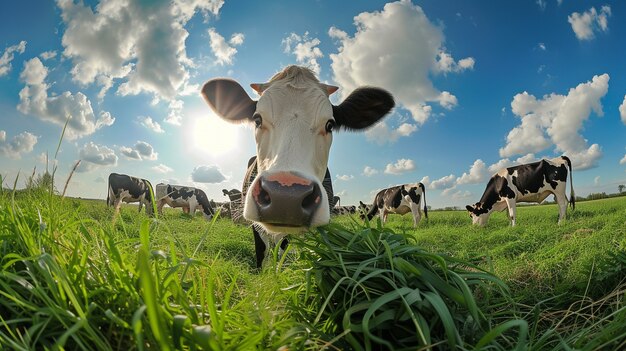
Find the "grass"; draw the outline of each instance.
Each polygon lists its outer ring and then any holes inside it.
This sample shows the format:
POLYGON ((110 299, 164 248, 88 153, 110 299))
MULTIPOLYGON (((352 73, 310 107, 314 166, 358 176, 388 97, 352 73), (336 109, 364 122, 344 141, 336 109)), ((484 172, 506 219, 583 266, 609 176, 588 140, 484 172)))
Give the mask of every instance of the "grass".
POLYGON ((464 211, 435 211, 414 230, 410 217, 390 216, 386 228, 366 227, 352 216, 333 219, 334 224, 308 234, 293 244, 288 254, 258 273, 255 268, 253 240, 249 229, 223 218, 210 222, 169 209, 156 220, 137 213, 136 206, 124 206, 116 221, 104 201, 63 198, 41 190, 0 191, 0 348, 21 350, 42 349, 131 350, 160 349, 264 350, 269 349, 398 349, 411 344, 407 336, 419 327, 430 332, 420 342, 436 349, 493 349, 568 350, 620 349, 626 347, 625 273, 626 261, 626 197, 579 203, 564 225, 556 226, 557 210, 553 205, 520 207, 517 227, 510 228, 504 213, 494 214, 486 228, 473 227, 464 211), (444 302, 430 303, 431 310, 406 308, 407 286, 444 302), (392 337, 388 326, 407 320, 414 329, 398 328, 392 337), (412 267, 418 266, 436 275, 421 280, 412 267), (369 271, 373 275, 351 282, 341 278, 369 271), (432 288, 419 285, 433 281, 444 282, 432 288))

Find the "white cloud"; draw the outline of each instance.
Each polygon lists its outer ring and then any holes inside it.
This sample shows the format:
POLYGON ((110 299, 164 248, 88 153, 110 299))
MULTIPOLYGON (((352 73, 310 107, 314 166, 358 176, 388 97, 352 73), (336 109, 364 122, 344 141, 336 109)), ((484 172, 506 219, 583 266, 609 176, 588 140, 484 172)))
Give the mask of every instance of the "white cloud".
POLYGON ((163 174, 168 173, 173 171, 173 169, 163 164, 159 164, 158 166, 155 166, 151 168, 154 171, 158 173, 163 174))
POLYGON ((567 95, 551 94, 539 99, 525 92, 515 96, 511 104, 512 112, 521 119, 521 124, 509 132, 506 139, 506 145, 499 150, 500 157, 508 157, 518 154, 536 153, 544 150, 553 144, 556 152, 568 155, 572 161, 575 168, 584 169, 595 167, 602 154, 601 147, 597 144, 587 145, 587 141, 580 133, 584 123, 593 112, 599 116, 603 115, 602 106, 600 102, 601 98, 605 96, 608 90, 609 74, 605 74, 598 76, 594 76, 592 80, 570 89, 567 95))
POLYGON ((182 115, 183 101, 179 100, 174 100, 169 103, 169 112, 168 116, 163 121, 172 125, 178 126, 182 125, 182 115))
POLYGON ((468 191, 457 190, 457 191, 453 193, 450 195, 453 199, 458 200, 463 200, 467 199, 471 197, 472 193, 468 191))
POLYGON ((621 120, 623 124, 626 124, 626 94, 622 103, 619 107, 619 109, 621 120))
POLYGON ((546 0, 537 0, 536 2, 539 7, 542 11, 545 10, 547 5, 546 0))
POLYGON ((57 51, 45 51, 47 52, 43 52, 39 55, 43 60, 47 60, 55 58, 57 55, 57 51))
POLYGON ((0 57, 0 77, 7 75, 10 71, 12 66, 11 62, 14 58, 14 53, 22 54, 25 50, 27 42, 22 40, 20 43, 6 48, 3 53, 0 57))
POLYGON ((621 159, 619 163, 622 164, 626 164, 626 153, 622 159, 621 159))
POLYGON ((475 184, 484 182, 489 176, 486 165, 481 159, 477 159, 473 164, 470 169, 468 173, 463 173, 457 180, 457 185, 468 184, 475 184))
POLYGON ((123 146, 119 148, 120 152, 129 159, 142 160, 156 160, 158 157, 158 153, 155 152, 153 148, 149 143, 142 141, 137 141, 133 148, 123 146))
POLYGON ((4 130, 0 130, 0 155, 3 155, 13 159, 20 159, 23 154, 30 153, 33 149, 38 140, 38 137, 29 132, 23 132, 19 134, 12 137, 10 141, 7 140, 6 133, 4 130))
POLYGON ((441 178, 430 182, 429 188, 432 189, 444 189, 452 187, 455 185, 457 177, 452 174, 448 175, 441 178))
POLYGON ((596 186, 600 184, 600 180, 601 178, 600 176, 596 176, 594 179, 594 185, 596 185, 596 186))
POLYGON ((608 30, 608 19, 611 15, 611 10, 610 6, 602 6, 600 12, 598 13, 594 6, 588 10, 582 13, 582 14, 575 12, 568 16, 568 21, 571 25, 576 37, 580 40, 592 40, 595 36, 595 32, 601 31, 606 33, 608 30))
POLYGON ((213 165, 202 165, 194 168, 191 175, 193 181, 200 183, 220 183, 226 180, 226 178, 221 172, 217 166, 213 165))
POLYGON ((536 155, 529 153, 513 161, 507 158, 501 159, 496 163, 489 166, 488 169, 489 173, 492 175, 496 173, 502 169, 510 167, 516 165, 525 164, 537 161, 536 155))
POLYGON ((379 171, 369 166, 365 166, 365 167, 362 174, 368 177, 370 177, 374 175, 379 173, 379 171))
POLYGON ((74 80, 82 84, 96 83, 108 89, 113 79, 122 80, 117 92, 123 95, 134 95, 144 92, 152 93, 170 101, 188 83, 189 75, 187 68, 193 64, 186 54, 185 41, 189 33, 185 30, 184 26, 198 10, 206 15, 210 12, 216 16, 224 0, 209 1, 191 0, 165 1, 158 2, 125 0, 113 1, 102 1, 92 9, 91 5, 71 0, 57 0, 57 4, 61 11, 61 16, 66 28, 62 38, 64 48, 63 55, 73 60, 74 66, 71 73, 74 80))
POLYGON ((354 177, 353 175, 336 175, 337 179, 344 181, 348 181, 355 178, 354 177))
POLYGON ((161 127, 159 123, 153 120, 151 117, 147 116, 139 116, 137 119, 141 125, 157 133, 164 133, 164 131, 161 127))
POLYGON ((94 133, 98 129, 104 126, 110 126, 115 120, 108 112, 102 111, 98 120, 95 115, 90 102, 84 94, 80 92, 73 94, 67 91, 59 95, 48 96, 48 90, 49 86, 45 81, 49 71, 37 57, 25 62, 24 69, 19 77, 27 84, 19 93, 20 99, 17 109, 24 114, 31 114, 44 121, 50 122, 62 127, 64 126, 69 115, 70 118, 64 137, 70 140, 74 140, 94 133))
POLYGON ((212 51, 216 58, 216 63, 220 65, 232 65, 234 56, 237 52, 237 49, 233 46, 238 46, 242 44, 244 40, 244 35, 241 33, 237 33, 233 34, 229 42, 226 42, 225 38, 216 31, 215 28, 210 28, 208 31, 210 42, 210 46, 212 51))
POLYGON ((318 59, 324 56, 321 50, 318 46, 321 41, 317 38, 310 38, 308 32, 305 32, 303 36, 297 35, 296 33, 292 33, 287 37, 282 40, 283 49, 285 53, 296 55, 296 61, 299 63, 307 66, 319 75, 321 69, 319 64, 318 59))
POLYGON ((539 49, 543 50, 541 51, 546 51, 547 48, 546 47, 545 43, 542 43, 542 42, 538 44, 539 49))
POLYGON ((368 140, 373 141, 380 145, 387 143, 392 143, 396 141, 401 137, 408 137, 418 129, 417 125, 409 123, 404 123, 400 125, 397 129, 389 129, 389 127, 385 121, 383 121, 376 124, 365 132, 365 135, 368 140))
POLYGON ((114 152, 113 150, 103 145, 98 145, 90 141, 79 150, 79 157, 82 161, 76 170, 78 172, 87 172, 102 166, 113 166, 117 165, 118 156, 114 152))
POLYGON ((392 164, 392 163, 387 164, 385 169, 383 173, 388 174, 398 175, 415 169, 415 165, 413 160, 409 159, 399 159, 396 163, 392 164))
POLYGON ((432 74, 451 73, 473 68, 475 61, 470 57, 456 62, 443 46, 445 40, 442 27, 434 24, 427 18, 421 7, 412 4, 410 0, 402 0, 397 2, 387 3, 382 11, 361 13, 354 18, 356 31, 352 38, 344 31, 331 26, 328 33, 338 44, 338 53, 330 55, 334 81, 343 88, 340 92, 344 98, 357 87, 364 85, 381 86, 391 91, 399 105, 411 112, 413 119, 419 124, 426 122, 430 115, 430 102, 438 103, 447 108, 453 108, 457 103, 456 97, 450 92, 443 93, 436 88, 430 78, 432 74))

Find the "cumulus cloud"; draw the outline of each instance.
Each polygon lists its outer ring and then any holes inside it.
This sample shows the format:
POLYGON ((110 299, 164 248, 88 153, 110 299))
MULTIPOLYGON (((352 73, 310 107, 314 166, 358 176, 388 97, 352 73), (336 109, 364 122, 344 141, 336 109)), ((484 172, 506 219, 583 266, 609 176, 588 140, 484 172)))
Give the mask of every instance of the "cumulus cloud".
POLYGON ((502 159, 488 167, 488 172, 492 175, 496 173, 502 169, 516 165, 525 164, 537 161, 536 155, 530 153, 518 158, 514 161, 507 158, 502 159))
POLYGON ((43 52, 39 55, 43 60, 47 60, 55 58, 57 55, 57 51, 45 51, 47 52, 43 52))
POLYGON ((183 125, 182 124, 182 115, 183 101, 179 100, 174 100, 169 103, 169 111, 168 115, 164 120, 164 122, 177 126, 183 125))
POLYGON ((148 129, 153 131, 157 133, 164 133, 164 131, 161 127, 159 123, 153 120, 151 117, 147 116, 139 116, 137 119, 140 124, 148 129))
POLYGON ((156 172, 162 174, 168 173, 173 171, 173 169, 163 164, 159 164, 158 166, 153 166, 151 169, 156 172))
POLYGON ((626 153, 622 159, 621 159, 619 163, 622 164, 626 164, 626 153))
POLYGON ((382 122, 378 123, 366 131, 365 135, 368 140, 373 141, 380 145, 388 143, 392 143, 396 141, 401 137, 408 137, 418 129, 417 125, 409 123, 405 123, 401 124, 398 128, 394 129, 390 129, 386 122, 382 122))
POLYGON ((299 63, 307 66, 319 75, 321 69, 319 64, 318 59, 324 56, 321 50, 318 46, 321 41, 317 38, 310 38, 308 32, 306 32, 301 36, 295 33, 292 33, 287 37, 282 40, 283 49, 285 53, 296 55, 296 61, 299 63))
POLYGON ((202 165, 194 168, 191 175, 193 181, 200 183, 220 183, 226 180, 226 177, 223 175, 218 167, 214 165, 202 165))
POLYGON ((27 42, 22 40, 20 43, 12 46, 7 47, 0 58, 0 77, 7 75, 10 71, 12 67, 11 62, 14 58, 14 53, 22 54, 25 50, 27 42))
POLYGON ((117 166, 118 157, 113 150, 103 145, 96 144, 90 141, 79 150, 79 157, 81 162, 76 171, 79 172, 88 172, 103 166, 117 166))
POLYGON ((238 46, 242 44, 244 40, 244 35, 241 33, 236 33, 232 35, 230 40, 227 42, 224 37, 217 32, 214 28, 210 28, 208 31, 210 42, 210 46, 212 51, 216 58, 216 63, 220 65, 232 65, 234 57, 238 50, 233 46, 238 46))
POLYGON ((619 110, 622 123, 626 124, 626 94, 622 103, 619 107, 619 110))
POLYGON ((600 31, 604 32, 608 32, 608 19, 611 15, 611 7, 606 5, 601 7, 600 13, 593 7, 581 14, 576 12, 572 13, 568 18, 568 21, 571 25, 576 37, 580 40, 590 40, 595 38, 595 33, 600 31))
POLYGON ((415 5, 409 0, 403 0, 386 4, 382 11, 361 13, 354 18, 356 33, 351 37, 343 30, 333 27, 327 32, 338 44, 338 53, 330 55, 334 81, 343 88, 340 92, 344 98, 358 86, 369 85, 385 87, 391 91, 399 105, 411 112, 413 118, 418 124, 422 124, 429 118, 431 110, 429 103, 438 103, 445 108, 453 108, 458 103, 456 98, 452 93, 439 91, 430 79, 431 75, 453 73, 473 68, 475 61, 470 56, 456 62, 444 46, 445 40, 442 27, 434 24, 428 19, 421 7, 415 5))
POLYGON ((344 181, 348 181, 354 178, 354 176, 352 175, 336 175, 337 179, 344 181))
POLYGON ((91 103, 83 93, 79 92, 75 94, 67 91, 59 95, 48 96, 49 85, 45 81, 48 74, 48 69, 42 63, 38 57, 25 62, 24 69, 19 77, 27 84, 19 93, 20 101, 17 108, 21 113, 32 115, 44 121, 63 127, 68 117, 70 117, 64 137, 70 140, 74 140, 91 134, 100 128, 112 125, 115 120, 109 112, 102 111, 97 119, 92 108, 91 103))
POLYGON ((365 167, 362 174, 368 177, 370 177, 374 175, 379 173, 378 170, 375 169, 369 166, 365 166, 365 167))
POLYGON ((400 159, 395 163, 390 163, 386 165, 384 172, 385 174, 389 174, 398 175, 415 169, 415 165, 413 160, 409 159, 400 159))
POLYGON ((486 165, 481 159, 477 159, 473 164, 468 172, 463 174, 458 178, 457 183, 458 185, 467 184, 475 184, 484 182, 489 176, 486 165))
POLYGON ((118 93, 124 95, 134 95, 144 92, 151 93, 170 101, 188 83, 189 75, 187 67, 193 64, 186 54, 185 41, 189 33, 183 28, 198 10, 206 15, 210 13, 217 16, 224 0, 205 1, 195 0, 157 2, 125 0, 101 2, 93 8, 88 4, 71 0, 56 0, 66 29, 62 36, 63 55, 73 61, 72 77, 75 81, 85 85, 95 83, 108 89, 113 79, 118 79, 122 82, 117 89, 118 93))
POLYGON ((13 159, 20 159, 24 153, 25 154, 32 152, 33 149, 38 140, 38 137, 29 132, 23 132, 19 134, 12 137, 10 141, 7 138, 5 130, 0 130, 0 155, 3 155, 13 159))
POLYGON ((124 146, 120 147, 119 149, 122 154, 129 159, 140 160, 156 160, 158 157, 158 153, 155 152, 153 148, 149 143, 142 141, 137 141, 133 148, 124 146))
MULTIPOLYGON (((429 188, 432 189, 443 189, 450 188, 454 186, 457 178, 455 175, 451 174, 438 179, 437 179, 431 182, 430 181, 429 188)), ((426 185, 427 182, 421 181, 426 185)))
POLYGON ((506 139, 506 145, 499 150, 500 157, 509 157, 514 155, 540 152, 554 144, 555 152, 569 155, 576 169, 588 169, 596 166, 598 160, 602 155, 601 147, 597 144, 587 145, 587 141, 580 133, 583 127, 583 123, 588 120, 592 112, 599 116, 603 115, 602 106, 600 101, 606 94, 608 90, 609 74, 604 74, 599 76, 594 76, 592 80, 570 89, 567 95, 551 94, 539 99, 525 92, 516 95, 511 103, 512 111, 521 120, 521 124, 509 132, 506 139))

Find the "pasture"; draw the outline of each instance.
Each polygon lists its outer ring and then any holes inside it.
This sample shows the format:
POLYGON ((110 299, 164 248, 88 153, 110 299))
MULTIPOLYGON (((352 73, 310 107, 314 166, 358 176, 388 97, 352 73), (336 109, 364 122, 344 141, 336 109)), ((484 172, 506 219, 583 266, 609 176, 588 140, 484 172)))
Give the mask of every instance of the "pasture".
MULTIPOLYGON (((117 219, 103 201, 63 198, 41 190, 0 192, 0 349, 52 349, 136 350, 148 349, 283 350, 360 348, 350 341, 357 330, 342 330, 323 309, 336 308, 320 297, 319 282, 314 279, 316 252, 307 249, 346 234, 369 235, 358 216, 343 216, 331 220, 348 230, 332 225, 310 233, 293 243, 284 258, 276 258, 260 272, 255 269, 254 246, 250 228, 219 218, 211 222, 167 208, 159 219, 150 219, 134 205, 125 205, 117 219)), ((568 219, 561 227, 556 225, 558 211, 555 205, 525 206, 518 209, 518 226, 510 228, 505 213, 495 213, 485 228, 473 227, 466 211, 432 211, 414 230, 410 216, 390 215, 386 228, 410 238, 409 242, 427 252, 463 261, 467 272, 484 270, 495 274, 493 292, 480 287, 471 290, 489 329, 480 334, 460 327, 453 332, 461 341, 455 349, 473 349, 478 346, 491 349, 568 350, 623 349, 626 345, 626 280, 626 197, 578 203, 575 212, 568 208, 568 219), (498 277, 509 289, 498 289, 498 277)), ((434 349, 450 349, 445 336, 431 335, 434 349)), ((424 323, 438 322, 436 314, 424 323)))

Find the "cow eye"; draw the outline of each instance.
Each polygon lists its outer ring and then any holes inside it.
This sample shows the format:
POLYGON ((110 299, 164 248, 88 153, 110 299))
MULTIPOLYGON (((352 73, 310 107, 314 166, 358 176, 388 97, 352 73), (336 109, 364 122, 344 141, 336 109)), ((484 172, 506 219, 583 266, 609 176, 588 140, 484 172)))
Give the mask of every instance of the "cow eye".
POLYGON ((331 133, 336 126, 336 122, 335 121, 331 119, 326 122, 325 129, 327 133, 331 133))
POLYGON ((261 127, 262 123, 262 119, 261 115, 257 113, 253 115, 252 119, 255 124, 256 129, 257 128, 261 127))

